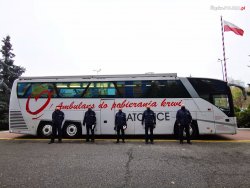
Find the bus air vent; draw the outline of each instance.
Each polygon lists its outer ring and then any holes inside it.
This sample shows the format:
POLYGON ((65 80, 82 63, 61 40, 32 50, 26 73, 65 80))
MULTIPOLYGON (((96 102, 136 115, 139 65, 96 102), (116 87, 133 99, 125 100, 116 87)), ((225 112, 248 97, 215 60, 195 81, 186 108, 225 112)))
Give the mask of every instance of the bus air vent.
POLYGON ((10 111, 10 129, 26 130, 28 129, 28 128, 23 118, 21 111, 10 111))

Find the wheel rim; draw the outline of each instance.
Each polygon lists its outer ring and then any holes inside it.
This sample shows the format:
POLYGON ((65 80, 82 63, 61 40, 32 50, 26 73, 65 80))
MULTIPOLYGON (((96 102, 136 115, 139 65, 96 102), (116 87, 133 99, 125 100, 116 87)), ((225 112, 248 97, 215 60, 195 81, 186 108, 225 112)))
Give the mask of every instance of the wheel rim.
POLYGON ((76 135, 78 130, 76 125, 72 124, 71 124, 67 126, 66 131, 67 135, 71 137, 75 136, 76 135))
POLYGON ((42 129, 42 132, 43 136, 50 136, 52 133, 52 126, 48 124, 46 125, 44 125, 42 129))

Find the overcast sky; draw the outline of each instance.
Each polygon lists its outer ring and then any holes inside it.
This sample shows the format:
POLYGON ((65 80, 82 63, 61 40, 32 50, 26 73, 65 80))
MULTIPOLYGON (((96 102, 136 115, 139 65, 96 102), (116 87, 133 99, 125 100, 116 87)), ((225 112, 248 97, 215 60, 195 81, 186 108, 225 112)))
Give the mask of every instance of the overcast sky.
POLYGON ((15 56, 15 64, 26 68, 25 76, 70 75, 98 74, 95 70, 101 69, 100 74, 140 74, 148 72, 161 73, 175 73, 179 76, 205 77, 223 79, 221 62, 218 62, 218 58, 223 58, 220 14, 226 20, 240 27, 245 31, 244 36, 239 36, 231 32, 225 32, 225 43, 227 62, 227 69, 228 77, 242 81, 246 84, 250 82, 250 60, 250 4, 247 0, 243 1, 237 0, 232 1, 228 0, 224 1, 220 0, 209 1, 191 0, 177 0, 173 1, 163 0, 0 0, 0 21, 1 25, 0 34, 1 39, 10 34, 15 56), (234 6, 243 7, 243 10, 214 10, 214 7, 234 6))

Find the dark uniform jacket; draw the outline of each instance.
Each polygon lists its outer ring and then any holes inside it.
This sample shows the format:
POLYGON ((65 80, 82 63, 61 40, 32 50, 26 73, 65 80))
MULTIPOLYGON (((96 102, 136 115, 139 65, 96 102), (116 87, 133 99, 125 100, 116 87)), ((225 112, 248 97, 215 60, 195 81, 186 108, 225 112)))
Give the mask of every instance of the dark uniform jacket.
POLYGON ((118 128, 122 128, 124 125, 127 126, 126 116, 127 115, 123 112, 120 111, 116 113, 115 118, 115 128, 117 129, 118 128))
POLYGON ((61 125, 64 119, 64 113, 63 112, 59 110, 55 110, 52 114, 52 123, 57 125, 61 125))
POLYGON ((144 111, 142 118, 142 125, 145 121, 145 125, 147 126, 151 126, 156 124, 156 118, 155 113, 151 110, 149 109, 148 111, 148 109, 144 111))
POLYGON ((85 112, 84 120, 83 121, 83 125, 87 124, 86 125, 88 126, 97 124, 96 123, 96 115, 94 111, 90 110, 89 110, 85 112))
POLYGON ((181 125, 182 126, 189 125, 191 123, 192 119, 191 113, 185 108, 181 108, 183 109, 178 110, 176 116, 177 123, 181 125))

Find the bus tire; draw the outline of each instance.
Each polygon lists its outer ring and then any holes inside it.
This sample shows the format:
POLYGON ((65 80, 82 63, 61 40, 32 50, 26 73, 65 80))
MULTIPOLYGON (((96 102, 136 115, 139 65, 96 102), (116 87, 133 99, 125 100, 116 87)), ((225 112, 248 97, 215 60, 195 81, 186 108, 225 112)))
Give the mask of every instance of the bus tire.
POLYGON ((41 122, 39 125, 37 132, 38 135, 43 138, 50 138, 50 137, 52 133, 52 122, 48 122, 50 121, 46 122, 41 122))
MULTIPOLYGON (((193 139, 197 138, 199 134, 198 126, 196 121, 193 121, 190 127, 190 138, 193 139)), ((179 137, 179 127, 177 123, 175 121, 174 130, 174 135, 177 140, 179 137)), ((186 137, 185 134, 186 136, 185 130, 183 134, 184 138, 186 137)))
POLYGON ((80 122, 65 122, 63 128, 63 133, 65 137, 70 138, 75 138, 80 136, 82 132, 82 130, 80 122))

